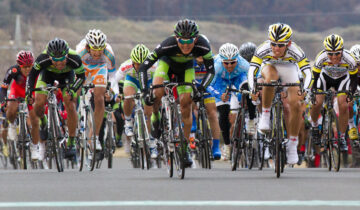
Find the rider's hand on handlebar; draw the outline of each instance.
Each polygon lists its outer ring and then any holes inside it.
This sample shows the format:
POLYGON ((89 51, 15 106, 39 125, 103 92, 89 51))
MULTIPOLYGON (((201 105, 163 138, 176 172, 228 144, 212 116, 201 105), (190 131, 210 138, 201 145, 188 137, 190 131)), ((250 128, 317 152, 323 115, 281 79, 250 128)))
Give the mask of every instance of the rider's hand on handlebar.
POLYGON ((146 90, 144 95, 144 101, 147 106, 152 106, 154 104, 154 100, 153 96, 150 91, 152 90, 146 90))
POLYGON ((221 97, 221 99, 223 102, 227 102, 229 100, 230 96, 229 94, 223 93, 221 97))
POLYGON ((252 101, 257 101, 259 97, 260 92, 256 92, 255 94, 251 94, 251 97, 252 101))

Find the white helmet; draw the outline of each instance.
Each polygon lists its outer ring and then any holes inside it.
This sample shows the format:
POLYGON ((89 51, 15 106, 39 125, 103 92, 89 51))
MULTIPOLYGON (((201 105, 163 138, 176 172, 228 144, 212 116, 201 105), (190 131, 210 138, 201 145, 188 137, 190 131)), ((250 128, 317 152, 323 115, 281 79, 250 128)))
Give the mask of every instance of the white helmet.
POLYGON ((357 45, 352 46, 350 50, 350 51, 355 58, 357 62, 360 62, 360 44, 355 44, 357 45))
POLYGON ((85 38, 88 45, 98 48, 105 47, 106 43, 106 39, 107 39, 105 34, 100 30, 94 29, 91 30, 90 29, 85 38))
POLYGON ((239 55, 239 51, 237 47, 233 44, 229 43, 224 43, 219 49, 219 55, 220 55, 222 59, 226 60, 230 60, 237 59, 235 58, 239 55))

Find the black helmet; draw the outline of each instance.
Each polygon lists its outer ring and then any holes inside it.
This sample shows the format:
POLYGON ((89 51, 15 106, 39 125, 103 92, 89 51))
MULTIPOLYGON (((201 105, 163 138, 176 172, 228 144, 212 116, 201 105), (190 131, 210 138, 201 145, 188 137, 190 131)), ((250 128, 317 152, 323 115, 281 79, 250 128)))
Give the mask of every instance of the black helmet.
POLYGON ((69 48, 68 44, 65 40, 57 38, 55 38, 48 43, 47 48, 47 53, 49 56, 57 58, 62 57, 68 54, 69 48))
POLYGON ((250 42, 245 42, 247 43, 242 44, 239 49, 239 53, 243 58, 249 62, 250 62, 255 52, 257 47, 256 46, 254 43, 250 42))
POLYGON ((199 33, 197 23, 196 25, 195 21, 187 19, 183 19, 185 20, 179 20, 177 24, 176 23, 174 32, 177 37, 188 39, 192 38, 197 37, 198 33, 199 33))

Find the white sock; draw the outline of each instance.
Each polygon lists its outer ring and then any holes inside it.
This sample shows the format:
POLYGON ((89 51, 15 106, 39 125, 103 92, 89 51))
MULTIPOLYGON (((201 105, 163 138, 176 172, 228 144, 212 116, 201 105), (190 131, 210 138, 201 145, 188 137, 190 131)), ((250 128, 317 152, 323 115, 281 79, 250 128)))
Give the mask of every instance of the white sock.
POLYGON ((350 129, 355 127, 355 126, 353 117, 352 119, 351 117, 348 121, 349 130, 350 129))
POLYGON ((265 117, 270 117, 270 112, 271 108, 262 108, 262 115, 265 117))
POLYGON ((294 146, 294 145, 297 146, 298 144, 298 136, 290 136, 289 141, 290 144, 294 146))

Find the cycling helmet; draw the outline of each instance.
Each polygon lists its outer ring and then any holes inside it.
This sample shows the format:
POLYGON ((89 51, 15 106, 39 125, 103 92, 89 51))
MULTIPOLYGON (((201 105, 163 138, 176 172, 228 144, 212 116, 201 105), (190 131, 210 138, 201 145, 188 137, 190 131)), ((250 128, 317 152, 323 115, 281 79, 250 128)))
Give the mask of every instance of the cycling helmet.
POLYGON ((360 62, 360 44, 355 44, 357 45, 352 46, 350 50, 350 51, 355 58, 357 62, 360 62))
POLYGON ((327 36, 324 41, 323 43, 326 51, 336 51, 343 50, 343 38, 340 36, 336 34, 332 34, 328 36, 327 36))
POLYGON ((268 32, 269 32, 268 36, 271 41, 276 42, 288 42, 291 40, 292 34, 292 30, 290 26, 286 24, 281 23, 277 23, 269 26, 268 32))
POLYGON ((197 23, 196 25, 195 21, 187 19, 183 19, 185 20, 179 20, 177 24, 175 26, 174 32, 177 37, 182 38, 188 39, 196 37, 199 33, 197 23))
POLYGON ((17 55, 17 60, 16 60, 18 65, 30 65, 34 63, 34 57, 32 52, 28 51, 20 51, 17 55))
POLYGON ((57 38, 55 38, 48 43, 47 48, 47 54, 52 57, 57 58, 58 58, 62 57, 68 54, 69 48, 68 44, 65 40, 57 38))
POLYGON ((135 46, 131 51, 130 57, 131 59, 134 63, 138 63, 140 64, 144 62, 148 55, 149 55, 150 51, 146 46, 142 44, 139 44, 135 46))
POLYGON ((239 53, 243 58, 249 62, 250 62, 256 50, 256 45, 254 43, 250 42, 245 42, 247 43, 242 44, 239 49, 239 53))
POLYGON ((220 57, 224 60, 234 60, 239 55, 239 51, 237 47, 233 44, 229 43, 224 43, 219 49, 219 53, 220 57))
POLYGON ((92 47, 99 48, 103 48, 105 47, 107 38, 105 34, 100 30, 94 29, 91 30, 90 29, 85 38, 88 45, 92 47))

